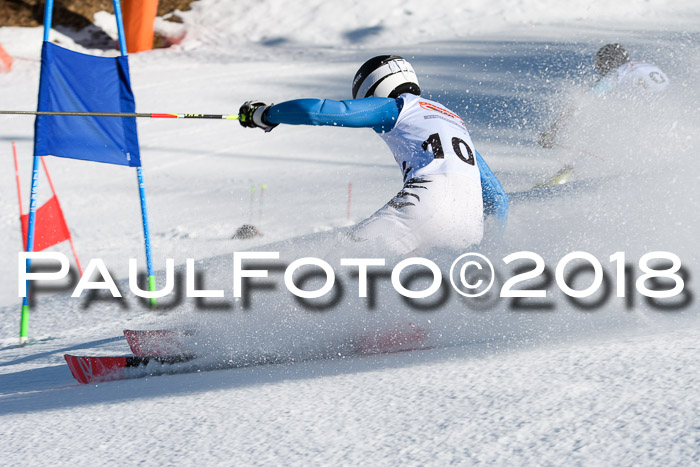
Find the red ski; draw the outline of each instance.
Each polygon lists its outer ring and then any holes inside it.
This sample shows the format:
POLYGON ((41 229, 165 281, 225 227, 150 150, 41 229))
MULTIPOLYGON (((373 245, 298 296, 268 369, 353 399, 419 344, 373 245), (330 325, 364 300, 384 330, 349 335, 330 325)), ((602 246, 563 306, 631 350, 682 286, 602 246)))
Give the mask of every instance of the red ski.
MULTIPOLYGON (((188 355, 196 353, 191 349, 193 343, 192 339, 197 333, 193 330, 123 330, 124 334, 131 350, 136 356, 175 355, 188 355)), ((375 333, 369 333, 356 340, 352 346, 358 354, 364 355, 380 353, 393 353, 427 348, 425 344, 428 332, 412 323, 408 323, 404 325, 398 325, 394 328, 382 330, 375 333)))
MULTIPOLYGON (((169 373, 189 372, 194 370, 191 365, 176 365, 194 360, 197 356, 192 350, 196 343, 193 339, 196 335, 196 331, 170 330, 123 330, 125 337, 135 356, 79 356, 65 355, 65 359, 75 379, 83 384, 169 373)), ((349 340, 344 350, 345 355, 356 355, 387 354, 415 350, 429 349, 426 331, 411 323, 367 334, 358 339, 349 340)), ((258 356, 252 359, 233 360, 212 358, 197 365, 197 370, 228 368, 236 368, 289 362, 299 360, 281 355, 270 354, 258 356)), ((337 352, 328 355, 320 354, 309 359, 335 358, 337 352)))
POLYGON ((76 356, 65 354, 64 357, 74 378, 82 384, 86 384, 127 378, 133 376, 144 376, 150 374, 159 374, 163 372, 165 366, 192 360, 192 357, 182 355, 172 356, 76 356), (141 370, 135 372, 137 368, 141 370))
POLYGON ((363 336, 355 343, 355 347, 358 354, 362 355, 381 354, 388 354, 406 351, 426 349, 427 332, 423 329, 412 323, 408 323, 404 325, 398 325, 391 329, 379 331, 375 333, 369 333, 363 336))
POLYGON ((134 355, 144 357, 158 355, 182 355, 191 353, 186 347, 187 340, 196 334, 194 331, 172 330, 124 330, 123 332, 129 346, 134 355))

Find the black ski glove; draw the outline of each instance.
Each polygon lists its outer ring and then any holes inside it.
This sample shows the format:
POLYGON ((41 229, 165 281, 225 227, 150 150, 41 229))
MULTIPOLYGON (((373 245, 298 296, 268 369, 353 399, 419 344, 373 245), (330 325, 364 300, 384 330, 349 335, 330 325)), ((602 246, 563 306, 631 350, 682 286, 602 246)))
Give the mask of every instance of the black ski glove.
POLYGON ((276 125, 267 124, 264 120, 263 115, 270 106, 260 101, 247 101, 239 108, 239 122, 243 127, 252 128, 260 128, 267 132, 271 131, 276 125))

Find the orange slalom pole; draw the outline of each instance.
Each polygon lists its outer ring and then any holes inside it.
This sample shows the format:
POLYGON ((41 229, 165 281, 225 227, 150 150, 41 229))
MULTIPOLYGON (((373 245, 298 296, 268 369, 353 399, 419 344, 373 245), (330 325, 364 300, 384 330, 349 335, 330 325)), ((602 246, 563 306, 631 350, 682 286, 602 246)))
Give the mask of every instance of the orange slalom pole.
MULTIPOLYGON (((40 158, 48 180, 53 196, 56 197, 57 203, 60 210, 60 203, 59 201, 46 164, 43 156, 40 156, 40 158)), ((76 250, 72 239, 72 235, 69 235, 69 238, 68 238, 75 261, 79 271, 81 277, 83 273, 82 268, 78 258, 76 250)), ((65 217, 61 208, 61 216, 65 217)))
POLYGON ((16 146, 15 142, 13 140, 12 144, 14 160, 16 178, 18 198, 19 203, 20 219, 23 214, 21 195, 20 180, 19 176, 18 161, 17 155, 16 146))
POLYGON ((75 247, 71 236, 70 235, 69 239, 69 243, 71 247, 72 253, 73 251, 75 261, 78 268, 79 274, 82 278, 83 273, 81 265, 79 261, 75 247))

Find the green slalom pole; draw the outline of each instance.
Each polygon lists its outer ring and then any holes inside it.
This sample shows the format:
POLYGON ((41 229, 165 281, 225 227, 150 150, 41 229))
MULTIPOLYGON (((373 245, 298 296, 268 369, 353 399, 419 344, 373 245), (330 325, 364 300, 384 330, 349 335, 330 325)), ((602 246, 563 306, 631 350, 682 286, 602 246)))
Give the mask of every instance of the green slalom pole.
POLYGON ((20 345, 26 344, 28 340, 29 316, 29 306, 23 304, 21 308, 21 312, 20 335, 20 345))
MULTIPOLYGON (((148 279, 148 287, 150 292, 152 292, 156 290, 156 283, 155 276, 149 274, 148 279)), ((157 298, 151 298, 150 301, 151 306, 155 306, 157 302, 157 298)))

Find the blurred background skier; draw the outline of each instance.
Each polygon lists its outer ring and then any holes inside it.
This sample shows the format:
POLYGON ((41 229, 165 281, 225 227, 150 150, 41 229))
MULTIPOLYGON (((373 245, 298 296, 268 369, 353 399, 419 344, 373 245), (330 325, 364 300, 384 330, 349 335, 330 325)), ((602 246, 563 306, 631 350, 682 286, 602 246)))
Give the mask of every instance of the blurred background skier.
MULTIPOLYGON (((600 76, 592 88, 591 92, 596 98, 605 97, 639 100, 643 98, 652 99, 667 89, 669 82, 667 75, 655 65, 641 61, 631 61, 630 56, 623 46, 617 43, 605 44, 598 50, 594 59, 594 68, 600 76)), ((552 148, 556 146, 561 146, 567 150, 573 149, 560 144, 558 140, 561 132, 568 125, 579 110, 575 104, 571 104, 564 110, 546 132, 540 134, 538 142, 543 148, 552 148)), ((578 159, 574 159, 548 180, 536 187, 545 187, 566 183, 572 176, 578 159)), ((593 155, 583 153, 584 157, 588 158, 593 155)))
POLYGON ((242 105, 239 112, 241 126, 269 131, 280 124, 305 125, 321 125, 372 128, 389 147, 401 171, 404 186, 386 205, 350 230, 349 239, 358 242, 375 242, 398 254, 419 253, 438 246, 463 249, 482 241, 484 214, 494 214, 502 230, 507 219, 508 198, 500 183, 475 148, 462 118, 439 103, 420 97, 421 91, 415 71, 408 61, 396 55, 382 55, 370 59, 359 68, 352 82, 352 99, 339 101, 324 99, 297 99, 270 106, 258 101, 248 101, 242 105))
POLYGON ((603 45, 596 54, 594 64, 596 71, 602 76, 593 87, 593 92, 599 95, 607 94, 611 92, 622 93, 658 93, 666 90, 669 84, 668 78, 664 72, 655 65, 639 61, 631 61, 627 52, 619 43, 603 45))

